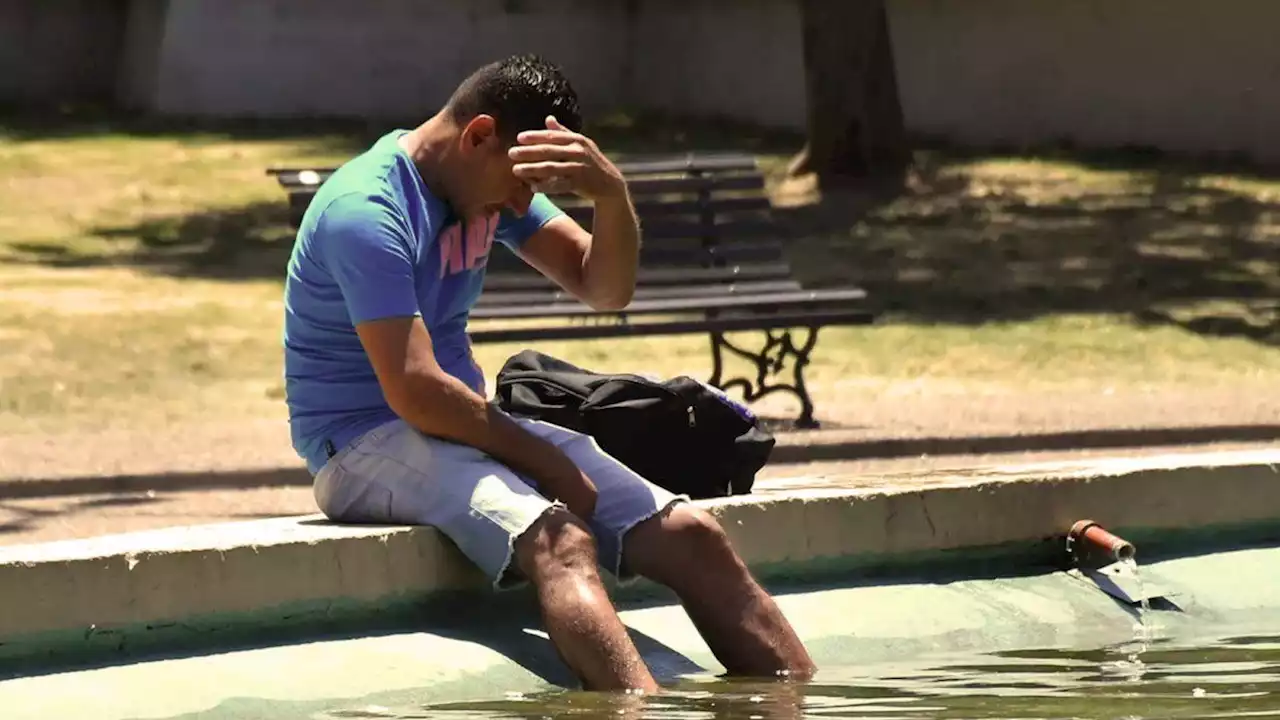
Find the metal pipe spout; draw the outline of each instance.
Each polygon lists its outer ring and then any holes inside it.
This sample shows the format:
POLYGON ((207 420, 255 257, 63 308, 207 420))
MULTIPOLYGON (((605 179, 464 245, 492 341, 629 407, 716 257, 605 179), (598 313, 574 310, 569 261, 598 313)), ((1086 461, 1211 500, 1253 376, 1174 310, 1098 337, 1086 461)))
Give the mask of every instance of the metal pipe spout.
POLYGON ((1086 566, 1095 568, 1117 562, 1133 561, 1136 556, 1136 548, 1132 543, 1110 532, 1092 520, 1080 520, 1073 525, 1067 536, 1067 550, 1075 566, 1080 567, 1086 566))

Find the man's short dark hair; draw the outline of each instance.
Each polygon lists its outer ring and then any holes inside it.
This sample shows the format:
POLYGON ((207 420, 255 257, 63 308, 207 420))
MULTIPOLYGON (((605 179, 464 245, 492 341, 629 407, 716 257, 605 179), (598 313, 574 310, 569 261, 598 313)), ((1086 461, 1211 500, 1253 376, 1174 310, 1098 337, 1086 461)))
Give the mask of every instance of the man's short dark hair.
POLYGON ((487 114, 495 119, 499 136, 512 143, 518 133, 527 130, 544 128, 547 115, 554 115, 562 125, 576 132, 581 132, 582 122, 576 93, 558 66, 534 54, 522 54, 485 65, 474 72, 459 85, 448 102, 449 111, 456 122, 464 124, 479 114, 487 114))

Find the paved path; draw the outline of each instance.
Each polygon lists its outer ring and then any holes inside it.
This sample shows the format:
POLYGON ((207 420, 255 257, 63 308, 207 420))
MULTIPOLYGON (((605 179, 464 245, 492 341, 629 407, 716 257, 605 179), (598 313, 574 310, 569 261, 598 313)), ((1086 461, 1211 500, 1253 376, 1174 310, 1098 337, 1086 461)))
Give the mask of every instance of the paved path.
MULTIPOLYGON (((916 482, 927 482, 926 473, 941 469, 1137 453, 1280 446, 1280 392, 1249 382, 1217 387, 1116 388, 1087 386, 1035 389, 928 381, 870 384, 853 381, 821 389, 822 405, 832 423, 824 431, 780 434, 774 462, 761 476, 757 490, 765 492, 806 484, 843 485, 885 482, 883 475, 917 474, 916 482)), ((143 529, 316 512, 306 476, 288 445, 287 427, 278 419, 155 428, 146 432, 115 430, 87 435, 21 435, 0 438, 0 544, 43 541, 143 529)))
MULTIPOLYGON (((799 433, 779 441, 786 445, 842 446, 839 457, 901 457, 909 455, 1003 452, 1035 449, 1280 440, 1280 394, 1267 382, 1243 382, 1214 386, 1186 384, 1151 387, 1114 387, 1085 382, 1028 388, 1023 384, 979 383, 926 379, 916 381, 866 382, 853 380, 815 388, 821 417, 829 423, 822 433, 799 433)), ((211 420, 197 425, 175 424, 71 434, 14 434, 0 437, 0 479, 41 479, 200 473, 297 468, 299 462, 289 445, 288 429, 282 417, 262 419, 211 420)), ((765 414, 788 415, 777 403, 765 402, 757 406, 765 414)))
MULTIPOLYGON (((273 486, 247 482, 240 489, 144 489, 113 492, 46 496, 0 500, 0 545, 41 542, 182 525, 224 522, 316 513, 316 508, 309 487, 297 485, 273 486)), ((1231 443, 1180 447, 1153 447, 1136 450, 1092 450, 1010 453, 991 455, 933 456, 894 459, 830 461, 771 465, 760 475, 754 492, 765 494, 805 487, 871 487, 930 482, 930 473, 962 472, 999 465, 1080 460, 1090 457, 1271 448, 1280 449, 1280 442, 1268 445, 1231 443)))

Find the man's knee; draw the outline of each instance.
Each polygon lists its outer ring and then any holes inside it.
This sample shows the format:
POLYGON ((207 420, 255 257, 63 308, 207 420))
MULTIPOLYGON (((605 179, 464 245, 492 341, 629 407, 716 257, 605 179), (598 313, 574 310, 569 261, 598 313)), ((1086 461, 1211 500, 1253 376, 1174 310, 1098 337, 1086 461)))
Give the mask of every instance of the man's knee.
POLYGON ((667 512, 653 517, 636 527, 627 540, 628 563, 638 572, 660 581, 674 580, 694 570, 740 563, 728 536, 718 521, 703 509, 683 502, 673 507, 667 512))
POLYGON ((689 504, 681 504, 674 507, 663 521, 664 531, 689 554, 705 560, 720 556, 730 556, 734 553, 728 536, 718 521, 703 509, 689 504))
POLYGON ((535 583, 559 573, 593 571, 597 561, 596 542, 588 527, 577 516, 562 508, 556 508, 546 513, 515 541, 515 550, 517 566, 524 575, 535 583))
POLYGON ((745 562, 733 547, 731 539, 718 521, 706 511, 691 505, 682 503, 660 518, 662 523, 649 525, 642 534, 635 535, 628 549, 627 563, 636 573, 672 589, 686 602, 722 604, 722 608, 730 607, 722 603, 752 603, 759 599, 759 588, 745 562))

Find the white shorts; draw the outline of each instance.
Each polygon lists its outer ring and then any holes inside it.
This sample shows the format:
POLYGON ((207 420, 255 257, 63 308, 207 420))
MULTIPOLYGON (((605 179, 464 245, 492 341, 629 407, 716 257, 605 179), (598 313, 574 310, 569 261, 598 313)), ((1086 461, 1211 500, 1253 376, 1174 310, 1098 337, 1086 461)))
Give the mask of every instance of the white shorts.
MULTIPOLYGON (((368 431, 332 457, 315 477, 314 494, 321 511, 334 522, 435 526, 490 578, 496 589, 521 585, 525 580, 511 564, 514 541, 551 508, 560 505, 539 494, 535 483, 478 449, 425 435, 401 420, 394 420, 368 431)), ((557 446, 593 481, 599 493, 594 514, 588 523, 597 542, 600 565, 622 581, 631 579, 622 557, 623 538, 635 525, 686 499, 649 482, 603 451, 593 438, 549 423, 513 417, 523 428, 557 446)))

